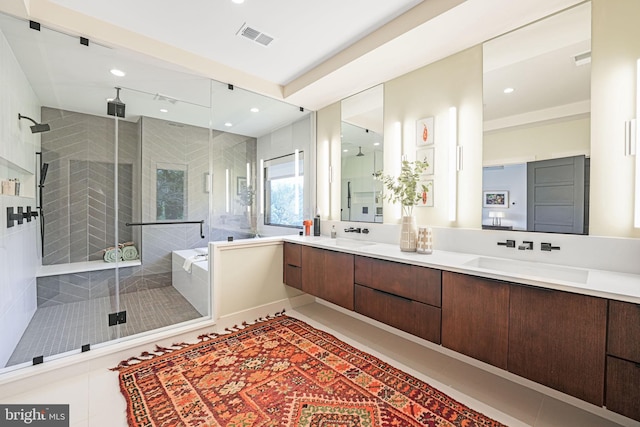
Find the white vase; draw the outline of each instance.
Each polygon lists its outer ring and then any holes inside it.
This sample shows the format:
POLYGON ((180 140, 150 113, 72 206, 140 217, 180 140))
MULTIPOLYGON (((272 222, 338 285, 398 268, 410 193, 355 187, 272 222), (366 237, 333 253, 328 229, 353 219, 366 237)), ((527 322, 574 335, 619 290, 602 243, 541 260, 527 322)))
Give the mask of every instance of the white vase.
POLYGON ((417 247, 417 237, 415 220, 414 216, 403 216, 401 224, 400 249, 404 252, 415 252, 417 247))

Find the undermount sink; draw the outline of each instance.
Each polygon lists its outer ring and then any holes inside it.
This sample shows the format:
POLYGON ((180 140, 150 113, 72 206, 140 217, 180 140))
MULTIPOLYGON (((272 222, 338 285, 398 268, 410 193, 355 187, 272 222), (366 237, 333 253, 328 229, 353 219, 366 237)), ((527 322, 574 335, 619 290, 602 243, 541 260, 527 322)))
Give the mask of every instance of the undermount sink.
POLYGON ((328 246, 337 246, 349 248, 359 248, 359 247, 375 245, 375 242, 359 240, 342 238, 333 239, 323 242, 328 246))
POLYGON ((478 257, 464 263, 465 266, 474 267, 506 273, 537 277, 545 279, 550 279, 566 281, 583 284, 587 283, 589 271, 584 269, 531 262, 506 259, 483 257, 478 257))

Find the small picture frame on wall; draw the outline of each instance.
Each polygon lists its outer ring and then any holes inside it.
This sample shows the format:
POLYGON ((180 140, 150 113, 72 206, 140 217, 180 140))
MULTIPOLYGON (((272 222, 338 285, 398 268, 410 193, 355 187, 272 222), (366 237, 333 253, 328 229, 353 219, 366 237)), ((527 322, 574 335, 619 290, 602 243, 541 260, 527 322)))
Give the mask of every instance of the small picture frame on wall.
POLYGON ((431 145, 434 143, 434 117, 429 117, 421 119, 416 122, 416 147, 431 145))
POLYGON ((434 207, 434 182, 433 178, 428 180, 422 180, 418 182, 416 191, 417 190, 420 195, 421 193, 421 199, 416 203, 416 207, 434 207), (423 185, 426 187, 427 191, 422 191, 423 185))
POLYGON ((492 208, 509 208, 508 195, 509 197, 508 191, 483 191, 483 207, 492 208))
POLYGON ((237 189, 237 195, 242 195, 246 192, 247 188, 247 184, 246 177, 242 177, 238 176, 237 179, 237 186, 236 191, 237 189))
POLYGON ((427 177, 425 176, 433 175, 435 170, 434 167, 434 153, 435 147, 419 149, 416 152, 416 160, 423 161, 427 161, 428 167, 422 172, 422 176, 427 177))

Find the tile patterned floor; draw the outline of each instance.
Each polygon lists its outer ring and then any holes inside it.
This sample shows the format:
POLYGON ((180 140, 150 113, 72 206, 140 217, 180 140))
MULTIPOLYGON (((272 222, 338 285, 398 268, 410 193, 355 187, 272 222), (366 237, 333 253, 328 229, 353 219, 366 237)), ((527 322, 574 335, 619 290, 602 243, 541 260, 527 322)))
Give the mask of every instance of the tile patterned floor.
POLYGON ((200 313, 172 286, 149 289, 120 294, 120 310, 127 310, 127 323, 109 328, 108 323, 108 314, 116 311, 116 302, 114 297, 104 297, 83 301, 38 308, 7 364, 9 366, 30 361, 36 356, 42 355, 46 357, 72 350, 79 349, 85 344, 95 344, 155 329, 201 317, 200 313))

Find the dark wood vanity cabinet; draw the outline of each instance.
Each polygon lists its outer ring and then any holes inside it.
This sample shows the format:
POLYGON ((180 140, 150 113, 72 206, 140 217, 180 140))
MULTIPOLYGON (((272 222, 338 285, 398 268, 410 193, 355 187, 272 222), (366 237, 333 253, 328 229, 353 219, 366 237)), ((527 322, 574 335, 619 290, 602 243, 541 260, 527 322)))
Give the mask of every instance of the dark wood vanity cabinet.
POLYGON ((441 271, 434 269, 369 258, 360 256, 355 256, 355 311, 359 313, 419 337, 440 344, 441 320, 441 271))
POLYGON ((453 350, 503 369, 507 369, 508 336, 509 324, 509 284, 493 280, 445 271, 442 275, 442 345, 453 350))
POLYGON ((513 284, 510 289, 508 359, 508 371, 599 406, 604 404, 605 351, 607 316, 607 300, 589 296, 547 289, 513 284))
POLYGON ((302 289, 302 246, 294 243, 284 242, 283 271, 283 282, 287 285, 298 289, 302 289))
POLYGON ((350 310, 354 310, 354 255, 350 254, 315 248, 308 246, 302 246, 302 290, 305 292, 350 310))
POLYGON ((550 289, 518 284, 327 250, 284 242, 284 280, 286 284, 391 326, 518 375, 636 420, 640 421, 640 305, 550 289))
POLYGON ((607 349, 606 392, 605 404, 608 409, 634 419, 640 421, 640 305, 617 301, 609 301, 607 349))

